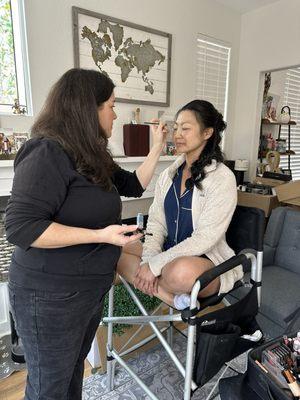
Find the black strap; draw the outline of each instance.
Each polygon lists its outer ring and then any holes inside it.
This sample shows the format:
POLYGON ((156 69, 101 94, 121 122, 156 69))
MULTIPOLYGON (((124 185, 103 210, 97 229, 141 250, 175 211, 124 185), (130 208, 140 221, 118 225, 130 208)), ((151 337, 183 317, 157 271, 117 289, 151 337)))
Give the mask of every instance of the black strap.
POLYGON ((195 325, 196 323, 196 318, 191 318, 197 315, 199 311, 199 310, 197 307, 192 309, 188 308, 184 309, 181 313, 182 320, 190 325, 195 325))
POLYGON ((259 282, 255 281, 252 279, 250 279, 250 283, 255 287, 261 287, 262 286, 262 282, 261 281, 259 282))

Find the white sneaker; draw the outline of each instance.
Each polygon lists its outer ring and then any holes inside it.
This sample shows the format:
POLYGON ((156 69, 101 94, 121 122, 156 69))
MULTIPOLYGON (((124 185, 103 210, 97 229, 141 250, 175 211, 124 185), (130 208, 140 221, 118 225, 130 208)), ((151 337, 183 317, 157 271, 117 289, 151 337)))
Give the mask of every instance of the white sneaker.
MULTIPOLYGON (((174 305, 174 307, 178 310, 183 310, 190 306, 191 302, 191 296, 188 294, 182 294, 178 295, 174 295, 174 301, 173 299, 174 305)), ((197 300, 197 307, 200 308, 200 304, 197 300)))

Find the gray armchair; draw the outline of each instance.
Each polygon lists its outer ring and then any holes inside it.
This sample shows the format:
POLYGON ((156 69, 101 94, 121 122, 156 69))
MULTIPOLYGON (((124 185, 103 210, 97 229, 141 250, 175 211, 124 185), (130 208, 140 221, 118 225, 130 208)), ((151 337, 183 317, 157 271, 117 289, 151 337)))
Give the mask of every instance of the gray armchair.
POLYGON ((300 211, 286 207, 278 207, 272 213, 266 231, 264 241, 264 253, 262 283, 262 300, 259 314, 257 319, 265 333, 272 337, 281 335, 287 327, 288 323, 287 319, 294 317, 300 313, 300 211))

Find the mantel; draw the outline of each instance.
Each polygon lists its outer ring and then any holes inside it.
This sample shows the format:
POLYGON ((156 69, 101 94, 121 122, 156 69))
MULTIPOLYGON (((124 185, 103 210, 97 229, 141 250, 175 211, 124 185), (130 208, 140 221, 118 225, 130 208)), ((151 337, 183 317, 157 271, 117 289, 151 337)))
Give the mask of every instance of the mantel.
MULTIPOLYGON (((119 164, 142 163, 145 159, 147 157, 132 157, 124 156, 120 156, 118 157, 114 157, 114 160, 119 164)), ((160 162, 174 161, 177 157, 178 156, 160 156, 159 161, 160 162)))
POLYGON ((14 161, 15 160, 0 160, 0 168, 3 167, 13 167, 14 161))
MULTIPOLYGON (((10 194, 14 172, 13 171, 13 166, 14 160, 0 160, 0 196, 9 196, 10 194)), ((176 159, 176 156, 161 156, 158 163, 155 173, 147 189, 143 194, 142 198, 148 198, 153 197, 154 193, 154 188, 156 180, 160 172, 164 170, 168 166, 176 159)), ((119 164, 125 169, 129 171, 134 171, 145 159, 145 157, 114 157, 114 160, 119 164)), ((122 201, 129 201, 134 199, 132 198, 123 198, 122 196, 122 201)))

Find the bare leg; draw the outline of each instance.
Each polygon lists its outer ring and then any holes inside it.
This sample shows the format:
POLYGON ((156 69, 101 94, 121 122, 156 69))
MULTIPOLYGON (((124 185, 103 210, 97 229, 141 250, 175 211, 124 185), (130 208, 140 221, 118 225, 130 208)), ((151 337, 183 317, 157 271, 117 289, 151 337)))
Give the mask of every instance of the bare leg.
MULTIPOLYGON (((199 276, 209 269, 213 267, 213 263, 209 259, 198 257, 179 257, 165 266, 159 279, 158 292, 157 297, 173 307, 174 294, 190 293, 197 277, 199 276)), ((140 264, 142 249, 141 243, 133 243, 123 248, 123 251, 118 263, 117 272, 126 279, 129 283, 133 283, 135 277, 140 264)), ((200 293, 200 297, 206 297, 218 292, 220 285, 220 281, 218 277, 204 289, 200 293)))
MULTIPOLYGON (((132 284, 134 280, 139 267, 140 266, 142 250, 142 245, 139 241, 135 243, 131 243, 123 247, 123 250, 117 266, 117 273, 123 277, 126 281, 132 284)), ((173 306, 173 298, 174 296, 169 290, 159 286, 158 287, 158 292, 157 297, 169 305, 173 306)))
MULTIPOLYGON (((200 257, 180 257, 165 265, 162 271, 161 277, 159 279, 159 284, 162 288, 166 288, 174 294, 190 293, 192 289, 196 279, 206 271, 214 267, 213 263, 209 259, 200 257)), ((218 292, 220 285, 220 279, 218 277, 204 289, 200 291, 200 297, 207 297, 218 292)))
POLYGON ((123 277, 126 281, 132 284, 135 277, 141 261, 142 249, 142 242, 134 242, 124 246, 120 257, 117 266, 117 273, 123 277))

